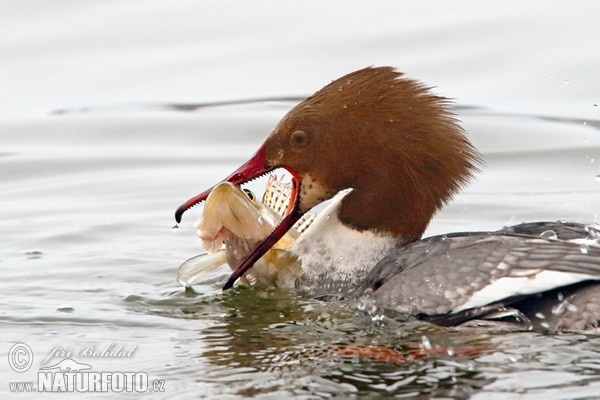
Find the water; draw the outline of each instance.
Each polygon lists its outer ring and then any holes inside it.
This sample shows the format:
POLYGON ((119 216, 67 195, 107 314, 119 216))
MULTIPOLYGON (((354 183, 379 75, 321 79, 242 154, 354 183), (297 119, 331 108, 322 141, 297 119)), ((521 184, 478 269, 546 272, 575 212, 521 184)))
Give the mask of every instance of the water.
MULTIPOLYGON (((401 322, 379 312, 295 297, 291 293, 242 289, 220 292, 228 271, 212 271, 188 294, 175 280, 178 265, 201 250, 192 225, 200 210, 195 207, 174 232, 173 212, 181 202, 218 181, 249 157, 293 102, 284 99, 309 94, 336 77, 366 65, 392 64, 437 87, 437 93, 457 98, 459 116, 486 160, 486 167, 471 186, 434 220, 427 234, 467 230, 485 230, 523 221, 547 220, 600 221, 600 181, 599 83, 597 47, 599 7, 595 1, 566 5, 533 2, 508 6, 503 2, 361 4, 348 2, 280 4, 229 2, 28 2, 4 1, 0 6, 0 107, 0 255, 1 391, 8 398, 40 398, 39 393, 9 393, 8 382, 37 381, 39 369, 69 357, 98 371, 146 372, 150 380, 164 381, 164 391, 147 394, 148 398, 312 398, 394 396, 399 398, 552 399, 600 397, 600 337, 580 334, 501 333, 445 329, 418 322, 401 322), (19 374, 7 362, 9 351, 17 341, 29 345, 33 356, 32 368, 19 374), (391 349, 395 362, 338 354, 348 346, 391 349), (199 108, 170 105, 261 98, 284 100, 199 108), (439 350, 435 355, 408 362, 398 357, 428 346, 439 350), (84 356, 120 347, 129 357, 84 356)), ((87 397, 112 398, 128 394, 108 392, 87 397)))

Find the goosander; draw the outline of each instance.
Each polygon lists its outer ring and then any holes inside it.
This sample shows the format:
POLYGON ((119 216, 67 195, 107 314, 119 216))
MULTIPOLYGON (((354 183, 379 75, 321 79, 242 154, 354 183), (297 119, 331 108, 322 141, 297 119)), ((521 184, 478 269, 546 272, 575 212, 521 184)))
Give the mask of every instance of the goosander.
MULTIPOLYGON (((470 180, 482 164, 481 158, 454 116, 447 99, 432 94, 429 88, 390 67, 369 67, 351 73, 332 82, 293 108, 279 123, 253 157, 224 180, 239 185, 279 168, 285 168, 292 176, 294 190, 286 215, 276 228, 240 263, 223 288, 228 289, 307 212, 320 203, 333 198, 332 202, 290 249, 301 264, 302 273, 294 282, 296 288, 315 294, 342 293, 350 297, 368 296, 381 308, 393 310, 441 325, 457 325, 469 322, 496 319, 518 323, 528 328, 559 330, 587 330, 597 328, 600 318, 600 232, 597 226, 569 223, 528 223, 489 232, 456 233, 420 239, 434 214, 470 180)), ((178 223, 186 210, 207 198, 211 188, 178 207, 175 216, 178 223)))

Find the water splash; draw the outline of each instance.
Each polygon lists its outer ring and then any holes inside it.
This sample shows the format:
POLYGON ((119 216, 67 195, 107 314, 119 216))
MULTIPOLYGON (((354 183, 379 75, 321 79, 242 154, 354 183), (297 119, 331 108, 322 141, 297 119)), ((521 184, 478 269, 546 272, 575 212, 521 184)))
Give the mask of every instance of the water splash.
POLYGON ((543 238, 551 240, 558 240, 558 236, 556 232, 553 230, 547 230, 538 235, 542 238, 543 238))
POLYGON ((424 350, 431 350, 433 347, 428 337, 424 335, 420 337, 422 338, 421 339, 419 347, 424 350))
POLYGON ((375 303, 375 301, 373 297, 369 296, 362 296, 359 300, 357 304, 358 311, 359 310, 365 312, 371 316, 373 318, 374 315, 377 314, 378 308, 375 303))

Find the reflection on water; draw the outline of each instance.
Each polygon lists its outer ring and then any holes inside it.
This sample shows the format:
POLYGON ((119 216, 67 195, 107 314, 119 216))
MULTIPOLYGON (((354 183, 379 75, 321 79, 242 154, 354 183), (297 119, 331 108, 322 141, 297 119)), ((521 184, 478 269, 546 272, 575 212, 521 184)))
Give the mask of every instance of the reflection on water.
POLYGON ((133 296, 126 301, 143 304, 150 312, 170 318, 181 318, 184 323, 190 319, 206 321, 206 326, 179 343, 189 351, 179 355, 183 360, 196 359, 201 361, 204 372, 195 374, 194 379, 203 384, 215 385, 222 393, 254 396, 272 394, 297 396, 301 398, 319 398, 344 393, 348 395, 375 394, 405 396, 409 398, 434 397, 464 398, 472 395, 479 396, 486 392, 509 396, 513 392, 524 394, 523 389, 534 394, 553 387, 559 394, 568 387, 572 395, 591 396, 597 391, 600 353, 598 338, 575 334, 547 335, 531 332, 506 333, 436 327, 422 322, 392 319, 381 313, 368 314, 359 311, 352 305, 290 297, 289 293, 238 288, 226 293, 216 291, 211 295, 185 294, 181 291, 155 301, 133 296), (407 357, 395 362, 374 357, 345 356, 336 351, 350 346, 364 348, 382 348, 407 357), (434 355, 411 360, 411 355, 424 349, 444 349, 434 355), (463 356, 465 348, 476 349, 463 356))

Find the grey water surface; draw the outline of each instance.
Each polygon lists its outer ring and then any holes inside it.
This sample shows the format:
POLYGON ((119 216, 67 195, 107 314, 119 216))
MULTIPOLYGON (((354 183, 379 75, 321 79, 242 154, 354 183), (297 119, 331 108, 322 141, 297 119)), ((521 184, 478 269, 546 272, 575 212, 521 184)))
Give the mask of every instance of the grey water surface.
MULTIPOLYGON (((367 65, 392 65, 431 84, 436 92, 456 99, 458 115, 487 164, 472 184, 435 218, 426 234, 493 229, 522 221, 559 220, 600 223, 600 58, 598 47, 600 6, 595 2, 385 2, 201 2, 181 1, 36 2, 4 1, 0 3, 0 387, 3 398, 115 398, 140 394, 135 392, 49 393, 11 391, 10 382, 38 382, 40 369, 70 358, 99 372, 143 372, 150 381, 146 398, 378 398, 569 399, 600 398, 600 337, 591 334, 518 332, 508 333, 440 328, 422 322, 397 320, 379 310, 302 298, 293 293, 239 288, 222 293, 229 269, 212 271, 187 293, 175 280, 179 264, 202 251, 192 225, 201 210, 194 207, 174 231, 173 212, 179 204, 220 180, 251 156, 280 118, 300 99, 341 75, 367 65), (408 357, 419 349, 443 349, 433 355, 413 360, 387 360, 339 354, 347 346, 382 349, 408 357), (30 358, 33 364, 23 372, 16 371, 30 358), (19 342, 30 354, 17 352, 19 342)), ((262 180, 249 185, 260 193, 262 180)))

